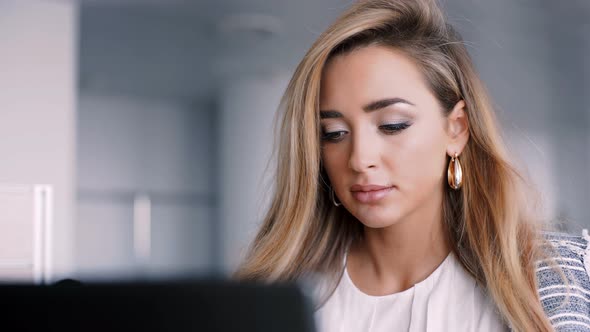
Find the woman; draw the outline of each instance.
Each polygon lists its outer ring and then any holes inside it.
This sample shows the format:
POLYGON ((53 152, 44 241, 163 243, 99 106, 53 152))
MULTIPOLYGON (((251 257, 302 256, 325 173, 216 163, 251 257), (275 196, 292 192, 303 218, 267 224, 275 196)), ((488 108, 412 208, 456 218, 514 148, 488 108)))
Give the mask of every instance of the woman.
POLYGON ((517 174, 503 148, 488 98, 463 44, 434 1, 372 0, 357 2, 318 38, 297 68, 282 100, 283 115, 279 133, 276 193, 263 224, 242 267, 237 271, 237 278, 270 282, 299 280, 320 275, 323 294, 316 314, 321 331, 496 331, 510 328, 519 331, 590 331, 589 307, 590 285, 585 260, 588 238, 546 232, 534 217, 522 189, 522 178, 517 174))

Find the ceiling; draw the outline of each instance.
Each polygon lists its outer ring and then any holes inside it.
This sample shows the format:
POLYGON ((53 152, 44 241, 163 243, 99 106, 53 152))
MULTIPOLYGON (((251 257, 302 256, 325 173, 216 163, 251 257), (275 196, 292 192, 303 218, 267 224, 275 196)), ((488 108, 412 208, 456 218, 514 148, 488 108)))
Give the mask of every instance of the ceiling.
POLYGON ((264 74, 274 71, 290 71, 316 37, 347 5, 349 1, 337 0, 325 1, 320 6, 314 1, 245 1, 226 0, 217 2, 207 1, 125 1, 125 3, 112 1, 84 1, 81 10, 80 57, 81 89, 116 91, 128 94, 146 94, 178 98, 204 98, 211 95, 225 81, 238 76, 264 74))
MULTIPOLYGON (((199 1, 177 0, 81 0, 80 39, 80 59, 79 68, 81 89, 106 94, 126 94, 167 98, 210 99, 228 80, 247 75, 265 75, 277 71, 291 71, 314 40, 352 1, 348 0, 273 0, 207 0, 199 1)), ((568 6, 559 6, 564 2, 529 0, 442 0, 443 5, 448 9, 450 18, 469 36, 472 29, 484 29, 484 20, 495 26, 507 26, 515 31, 522 28, 527 29, 526 22, 538 22, 545 25, 550 17, 552 26, 568 17, 568 23, 577 22, 584 23, 590 12, 590 2, 583 0, 568 1, 568 6)), ((536 23, 529 28, 533 34, 537 28, 536 23)))

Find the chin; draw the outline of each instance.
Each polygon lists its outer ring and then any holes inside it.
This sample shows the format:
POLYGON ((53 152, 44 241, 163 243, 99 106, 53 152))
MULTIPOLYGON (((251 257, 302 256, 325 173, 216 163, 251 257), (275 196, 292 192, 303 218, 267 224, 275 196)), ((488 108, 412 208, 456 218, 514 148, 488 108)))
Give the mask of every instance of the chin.
POLYGON ((365 227, 373 229, 379 229, 386 228, 396 223, 386 222, 371 222, 369 223, 361 222, 365 227))
POLYGON ((369 207, 359 210, 355 211, 353 214, 363 225, 369 228, 375 228, 375 229, 388 227, 396 224, 399 219, 395 214, 390 212, 384 211, 375 211, 377 207, 369 207))

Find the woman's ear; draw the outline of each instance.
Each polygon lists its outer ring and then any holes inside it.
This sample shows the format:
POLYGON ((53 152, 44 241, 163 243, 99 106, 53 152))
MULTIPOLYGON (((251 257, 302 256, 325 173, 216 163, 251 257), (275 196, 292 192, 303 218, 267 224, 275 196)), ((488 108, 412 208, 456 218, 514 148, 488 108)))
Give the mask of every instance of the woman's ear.
POLYGON ((447 117, 448 126, 447 124, 448 131, 447 132, 448 136, 447 153, 450 157, 456 154, 461 154, 469 138, 469 124, 465 107, 465 102, 461 99, 453 108, 447 117))

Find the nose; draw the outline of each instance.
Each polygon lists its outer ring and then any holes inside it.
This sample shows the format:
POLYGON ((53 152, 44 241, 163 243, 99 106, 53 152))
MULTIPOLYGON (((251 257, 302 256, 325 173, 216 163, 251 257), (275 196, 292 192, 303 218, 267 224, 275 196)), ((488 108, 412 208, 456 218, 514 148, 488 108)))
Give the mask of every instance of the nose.
POLYGON ((352 144, 349 160, 349 168, 360 173, 365 172, 377 166, 378 156, 378 142, 367 135, 360 135, 353 135, 352 144))

